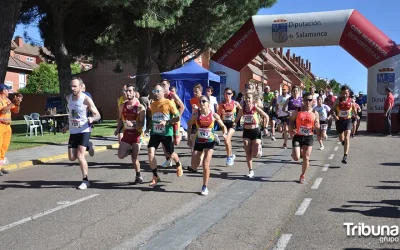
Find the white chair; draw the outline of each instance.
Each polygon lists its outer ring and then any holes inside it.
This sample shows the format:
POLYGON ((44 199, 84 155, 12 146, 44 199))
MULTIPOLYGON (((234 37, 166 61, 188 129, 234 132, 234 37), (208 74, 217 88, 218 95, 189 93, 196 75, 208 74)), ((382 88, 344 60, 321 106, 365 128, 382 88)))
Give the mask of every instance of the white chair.
POLYGON ((29 131, 29 136, 31 137, 33 133, 33 129, 35 130, 35 134, 37 137, 37 129, 39 126, 41 130, 41 134, 43 137, 43 131, 42 126, 39 119, 39 124, 37 124, 38 120, 31 119, 33 118, 27 115, 24 115, 25 123, 26 121, 27 129, 26 136, 28 136, 28 129, 29 131))

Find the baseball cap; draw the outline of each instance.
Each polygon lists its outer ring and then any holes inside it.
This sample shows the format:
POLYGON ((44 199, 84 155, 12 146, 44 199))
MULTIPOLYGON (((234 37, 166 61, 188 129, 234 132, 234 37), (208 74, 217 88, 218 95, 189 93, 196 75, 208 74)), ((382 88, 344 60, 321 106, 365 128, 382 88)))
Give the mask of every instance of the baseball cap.
POLYGON ((5 84, 0 84, 0 91, 4 90, 5 89, 9 90, 12 88, 10 87, 5 84))
POLYGON ((363 92, 361 91, 359 91, 359 95, 363 95, 363 92))

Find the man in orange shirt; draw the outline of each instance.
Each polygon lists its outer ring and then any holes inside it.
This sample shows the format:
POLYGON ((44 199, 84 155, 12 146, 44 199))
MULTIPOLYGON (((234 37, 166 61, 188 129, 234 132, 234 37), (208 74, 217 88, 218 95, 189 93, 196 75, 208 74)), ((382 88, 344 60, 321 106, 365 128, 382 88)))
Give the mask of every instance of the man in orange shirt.
MULTIPOLYGON (((8 98, 10 88, 4 84, 0 84, 0 166, 6 164, 5 155, 8 150, 11 138, 12 131, 10 126, 11 122, 11 112, 18 113, 19 111, 20 104, 22 100, 22 94, 17 94, 11 102, 8 98)), ((0 168, 0 176, 10 173, 3 168, 0 168)))
POLYGON ((385 125, 385 135, 388 136, 392 136, 391 131, 391 112, 394 105, 394 97, 391 92, 392 92, 390 88, 386 88, 384 92, 388 95, 387 96, 385 100, 384 107, 385 125))

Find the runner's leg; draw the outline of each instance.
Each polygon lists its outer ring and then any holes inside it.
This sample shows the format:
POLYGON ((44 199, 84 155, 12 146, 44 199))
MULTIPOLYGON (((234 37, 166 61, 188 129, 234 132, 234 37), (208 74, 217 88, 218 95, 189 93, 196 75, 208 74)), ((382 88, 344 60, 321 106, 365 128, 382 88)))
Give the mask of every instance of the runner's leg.
POLYGON ((246 160, 249 171, 252 171, 252 160, 251 145, 251 140, 246 138, 243 138, 243 143, 246 156, 246 160))
POLYGON ((123 159, 129 155, 129 150, 131 149, 131 145, 125 142, 122 142, 121 140, 118 150, 118 157, 119 159, 123 159))
POLYGON ((210 175, 210 163, 212 158, 213 150, 214 149, 204 149, 204 153, 203 170, 203 186, 208 186, 208 183, 210 175))
POLYGON ((251 157, 253 158, 257 158, 257 156, 261 146, 261 141, 260 139, 256 139, 251 141, 251 157))

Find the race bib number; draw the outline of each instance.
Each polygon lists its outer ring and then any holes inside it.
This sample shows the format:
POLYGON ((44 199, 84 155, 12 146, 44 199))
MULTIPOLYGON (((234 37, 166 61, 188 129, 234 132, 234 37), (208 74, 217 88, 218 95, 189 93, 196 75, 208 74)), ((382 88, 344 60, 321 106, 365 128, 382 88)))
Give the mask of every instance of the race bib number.
POLYGON ((326 124, 321 124, 321 129, 323 130, 327 130, 328 125, 326 124))
POLYGON ((153 126, 154 132, 160 134, 164 134, 166 130, 165 127, 165 126, 158 124, 154 124, 153 126))
POLYGON ((211 136, 211 128, 198 128, 198 138, 205 139, 209 139, 211 136))
POLYGON ((223 120, 226 121, 232 121, 233 119, 233 114, 231 113, 224 113, 223 116, 223 120))
POLYGON ((311 134, 311 128, 306 127, 302 126, 300 126, 299 130, 299 134, 302 135, 303 135, 307 136, 311 134))
POLYGON ((133 126, 129 126, 125 120, 124 125, 125 129, 134 129, 136 126, 136 121, 131 121, 132 125, 133 126))
POLYGON ((254 123, 254 115, 244 115, 244 123, 249 124, 250 123, 254 123))
POLYGON ((71 126, 74 128, 80 128, 81 126, 80 120, 71 120, 71 126))
POLYGON ((347 118, 349 115, 349 111, 340 111, 339 113, 339 117, 343 118, 347 118))

